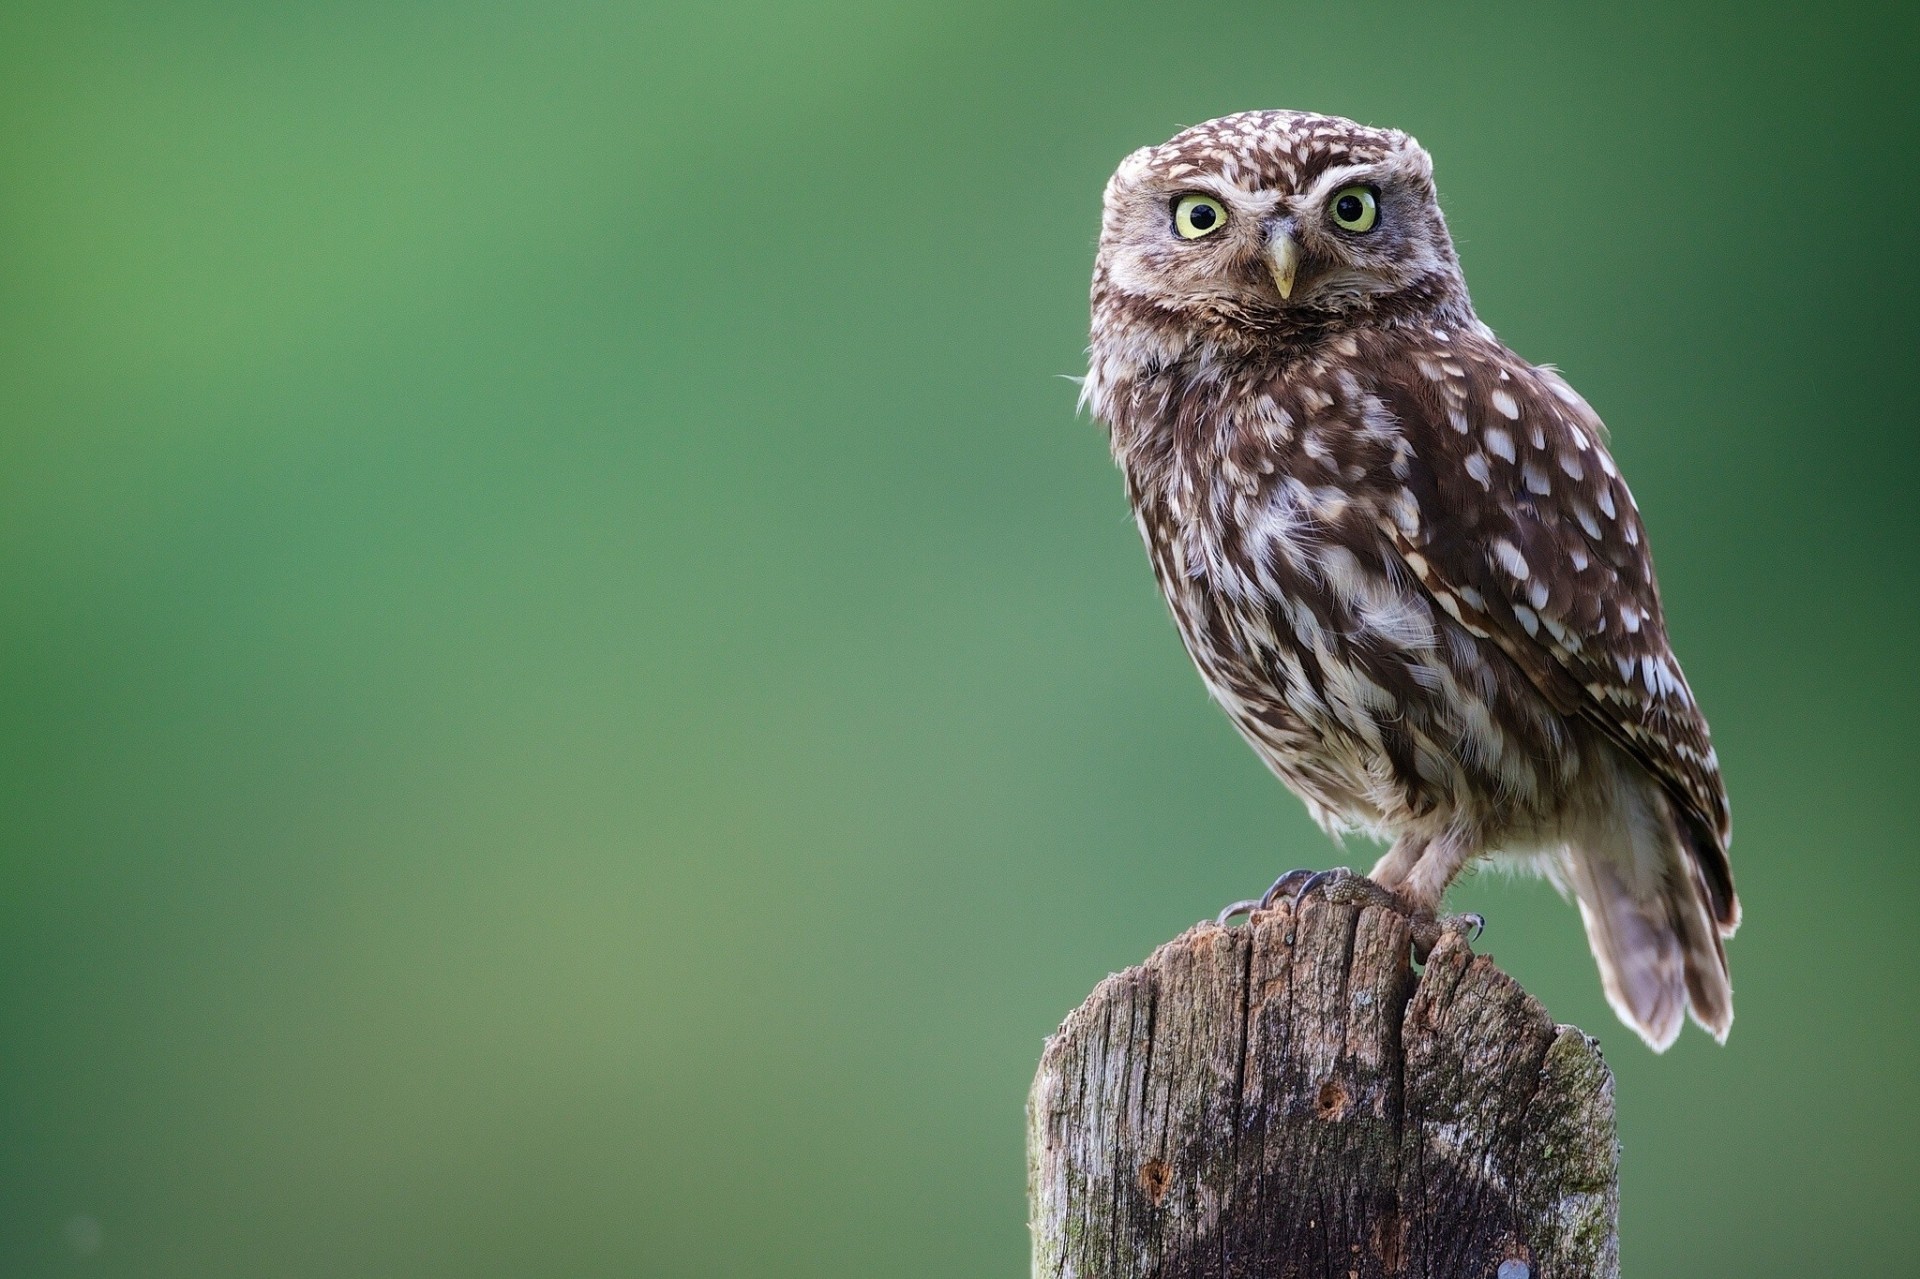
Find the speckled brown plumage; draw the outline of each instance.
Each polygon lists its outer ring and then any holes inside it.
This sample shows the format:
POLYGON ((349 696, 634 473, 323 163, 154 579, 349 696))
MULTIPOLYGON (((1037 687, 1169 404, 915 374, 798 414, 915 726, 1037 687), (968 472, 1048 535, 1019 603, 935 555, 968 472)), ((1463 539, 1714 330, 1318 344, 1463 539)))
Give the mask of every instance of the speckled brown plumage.
POLYGON ((1324 826, 1392 841, 1371 877, 1419 911, 1433 911, 1456 873, 1477 857, 1497 853, 1547 874, 1578 899, 1611 1003, 1656 1048, 1672 1043, 1686 1011, 1721 1038, 1731 1023, 1731 993, 1720 939, 1737 926, 1726 798, 1704 719, 1669 648, 1644 528, 1594 412, 1557 374, 1516 357, 1475 317, 1434 192, 1428 155, 1406 134, 1300 112, 1251 112, 1206 123, 1127 158, 1109 184, 1092 296, 1093 339, 1084 399, 1105 424, 1157 576, 1196 666, 1241 733, 1324 826), (1175 226, 1182 199, 1206 202, 1205 229, 1175 226), (1375 210, 1364 231, 1335 218, 1338 211, 1375 210))

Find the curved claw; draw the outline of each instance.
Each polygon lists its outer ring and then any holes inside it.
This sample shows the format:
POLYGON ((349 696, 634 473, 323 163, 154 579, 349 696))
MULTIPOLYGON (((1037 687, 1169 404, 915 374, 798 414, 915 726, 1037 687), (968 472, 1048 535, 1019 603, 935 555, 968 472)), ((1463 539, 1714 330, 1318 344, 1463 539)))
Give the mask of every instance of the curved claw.
POLYGON ((1292 870, 1278 878, 1261 897, 1259 905, 1261 909, 1270 909, 1281 899, 1296 891, 1301 883, 1310 881, 1320 873, 1308 868, 1292 870))
POLYGON ((1334 868, 1314 873, 1301 884, 1293 894, 1293 905, 1297 914, 1302 903, 1313 894, 1352 876, 1352 871, 1347 868, 1334 868))
POLYGON ((1218 926, 1225 927, 1233 919, 1242 915, 1249 915, 1265 907, 1265 899, 1246 899, 1234 902, 1222 909, 1215 921, 1218 926))
POLYGON ((1475 912, 1436 918, 1430 915, 1415 918, 1413 930, 1414 956, 1418 962, 1425 963, 1433 951, 1448 934, 1462 935, 1469 945, 1476 941, 1484 929, 1485 919, 1475 912))
POLYGON ((1281 900, 1289 896, 1301 882, 1314 876, 1317 871, 1307 868, 1289 871, 1279 877, 1259 898, 1236 901, 1225 907, 1216 918, 1216 924, 1224 927, 1234 918, 1272 909, 1281 900))

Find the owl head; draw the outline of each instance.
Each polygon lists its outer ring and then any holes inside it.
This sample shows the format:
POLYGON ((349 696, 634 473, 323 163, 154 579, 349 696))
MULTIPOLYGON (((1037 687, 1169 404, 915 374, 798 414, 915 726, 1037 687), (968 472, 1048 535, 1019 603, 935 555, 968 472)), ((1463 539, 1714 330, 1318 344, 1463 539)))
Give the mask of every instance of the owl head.
POLYGON ((1126 158, 1106 187, 1094 302, 1258 340, 1329 328, 1396 309, 1427 310, 1467 302, 1457 259, 1436 199, 1429 155, 1410 135, 1366 126, 1342 118, 1291 111, 1254 111, 1227 116, 1189 128, 1163 144, 1140 149, 1126 158))

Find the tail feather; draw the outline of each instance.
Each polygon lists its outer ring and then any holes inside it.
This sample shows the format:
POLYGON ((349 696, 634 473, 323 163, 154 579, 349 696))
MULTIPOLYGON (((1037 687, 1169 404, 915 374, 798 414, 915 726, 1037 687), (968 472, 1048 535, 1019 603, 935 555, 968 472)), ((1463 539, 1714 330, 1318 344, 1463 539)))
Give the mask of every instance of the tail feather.
POLYGON ((1687 960, 1686 964, 1690 1011, 1696 1022, 1723 1044, 1726 1040, 1733 1020, 1731 983, 1722 937, 1730 934, 1738 919, 1738 899, 1732 897, 1733 925, 1723 924, 1711 917, 1708 891, 1696 868, 1693 880, 1695 891, 1693 898, 1694 910, 1687 912, 1680 901, 1673 902, 1680 919, 1687 960))
POLYGON ((1621 805, 1604 824, 1578 833, 1561 852, 1559 876, 1576 896, 1610 1006, 1656 1051, 1663 1051, 1675 1041, 1687 1014, 1723 1043, 1733 1018, 1731 985, 1721 936, 1737 918, 1737 898, 1711 891, 1706 870, 1692 853, 1670 807, 1648 784, 1635 804, 1621 805))
POLYGON ((1741 906, 1733 885, 1729 859, 1719 836, 1693 818, 1679 822, 1678 827, 1694 866, 1696 880, 1721 937, 1732 937, 1737 930, 1741 917, 1741 906))

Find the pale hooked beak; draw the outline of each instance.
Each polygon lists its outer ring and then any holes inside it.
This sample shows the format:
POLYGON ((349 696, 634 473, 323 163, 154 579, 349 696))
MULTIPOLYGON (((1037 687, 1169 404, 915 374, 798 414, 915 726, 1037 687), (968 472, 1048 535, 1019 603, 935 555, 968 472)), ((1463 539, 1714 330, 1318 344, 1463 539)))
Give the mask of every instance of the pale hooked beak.
POLYGON ((1268 239, 1265 249, 1265 259, 1281 296, 1285 300, 1290 298, 1301 258, 1300 245, 1287 230, 1276 228, 1268 239))

